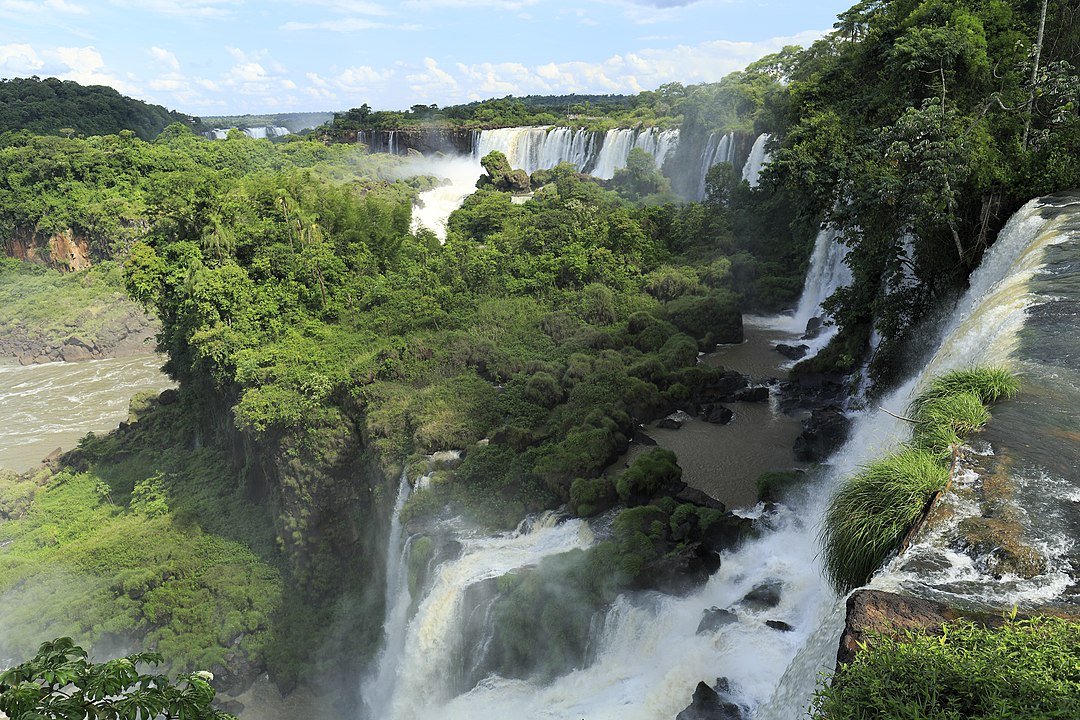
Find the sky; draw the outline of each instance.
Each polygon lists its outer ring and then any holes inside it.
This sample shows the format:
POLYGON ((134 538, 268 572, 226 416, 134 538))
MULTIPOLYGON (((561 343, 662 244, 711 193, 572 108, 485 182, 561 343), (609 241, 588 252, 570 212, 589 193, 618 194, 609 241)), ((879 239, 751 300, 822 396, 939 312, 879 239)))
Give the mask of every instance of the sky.
POLYGON ((835 19, 853 0, 414 0, 0 0, 0 77, 52 76, 85 84, 108 84, 124 94, 197 116, 343 110, 366 103, 376 110, 406 109, 415 104, 444 106, 509 95, 587 93, 633 94, 675 81, 685 84, 711 82, 789 44, 807 45, 831 29, 835 19))

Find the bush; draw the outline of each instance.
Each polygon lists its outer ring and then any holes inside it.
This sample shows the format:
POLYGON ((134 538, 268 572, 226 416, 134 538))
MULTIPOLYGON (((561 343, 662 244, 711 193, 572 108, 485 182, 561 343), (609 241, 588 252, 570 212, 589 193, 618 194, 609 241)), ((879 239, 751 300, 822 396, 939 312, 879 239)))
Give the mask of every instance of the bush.
POLYGON ((613 506, 617 498, 616 490, 609 478, 603 477, 591 479, 578 478, 573 481, 570 488, 570 509, 577 517, 589 517, 604 511, 613 506))
POLYGON ((654 448, 637 457, 631 467, 624 472, 616 481, 615 486, 620 499, 629 506, 646 504, 662 487, 681 481, 682 470, 678 465, 675 453, 663 448, 654 448))
POLYGON ((839 591, 844 592, 866 583, 872 574, 896 548, 905 534, 921 516, 933 494, 944 488, 948 480, 948 469, 941 466, 931 454, 919 449, 906 449, 870 464, 843 485, 832 499, 823 522, 821 539, 825 574, 839 591))
POLYGON ((738 343, 743 341, 743 330, 741 310, 736 295, 726 291, 716 291, 706 296, 683 296, 664 304, 664 314, 667 320, 676 326, 679 330, 692 336, 705 346, 721 343, 738 343))
POLYGON ((960 444, 962 439, 982 427, 990 418, 989 412, 976 393, 966 391, 951 395, 935 397, 920 404, 912 439, 915 446, 930 452, 941 459, 951 457, 954 448, 960 444))
POLYGON ((933 380, 928 388, 917 396, 910 406, 910 412, 918 417, 924 405, 933 400, 969 392, 975 394, 983 404, 991 404, 1000 400, 1014 397, 1018 392, 1020 387, 1018 378, 1008 370, 1000 367, 975 368, 953 371, 933 380))
POLYGON ((1026 720, 1080 717, 1080 624, 1055 618, 1041 617, 1007 623, 996 631, 964 621, 943 625, 940 635, 909 631, 899 638, 879 634, 871 636, 866 648, 816 693, 812 714, 817 720, 834 720, 922 718, 1004 718, 1026 720))

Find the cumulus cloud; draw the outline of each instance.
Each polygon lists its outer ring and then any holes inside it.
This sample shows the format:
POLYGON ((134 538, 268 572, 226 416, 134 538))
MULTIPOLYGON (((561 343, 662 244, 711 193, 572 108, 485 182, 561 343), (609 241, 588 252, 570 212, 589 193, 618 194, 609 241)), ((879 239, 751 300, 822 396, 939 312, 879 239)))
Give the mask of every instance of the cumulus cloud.
POLYGON ((8 45, 0 45, 0 70, 15 75, 30 74, 44 67, 44 62, 32 46, 25 44, 10 44, 8 45))
POLYGON ((154 46, 150 48, 148 52, 155 62, 168 68, 174 71, 179 70, 180 66, 175 54, 165 49, 154 46))
POLYGON ((584 93, 635 93, 675 81, 685 83, 714 82, 767 54, 778 51, 788 44, 808 45, 823 35, 825 31, 810 31, 792 36, 774 38, 760 42, 712 41, 692 46, 684 45, 661 49, 645 49, 613 55, 601 62, 567 61, 528 66, 516 62, 459 64, 444 70, 434 58, 424 59, 424 70, 407 75, 406 80, 415 100, 425 102, 435 99, 443 103, 505 95, 584 93))

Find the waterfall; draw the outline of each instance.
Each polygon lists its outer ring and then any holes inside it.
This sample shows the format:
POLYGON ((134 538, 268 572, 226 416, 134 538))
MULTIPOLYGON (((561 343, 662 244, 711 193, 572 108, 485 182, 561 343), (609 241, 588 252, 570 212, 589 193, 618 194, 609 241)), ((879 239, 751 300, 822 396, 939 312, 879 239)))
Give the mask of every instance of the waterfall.
MULTIPOLYGON (((402 719, 447 717, 445 706, 453 700, 458 673, 455 664, 462 654, 463 630, 469 611, 464 602, 468 589, 482 582, 537 563, 544 557, 590 546, 594 538, 586 522, 577 519, 561 521, 556 515, 550 513, 521 525, 517 532, 485 537, 458 529, 457 534, 462 546, 461 556, 445 562, 438 568, 434 582, 408 625, 404 648, 396 668, 396 680, 391 701, 384 712, 371 717, 402 719)), ((483 713, 473 712, 474 717, 483 713)))
POLYGON ((713 166, 722 162, 735 163, 735 136, 733 132, 722 134, 715 133, 710 135, 705 147, 705 151, 702 153, 700 169, 698 173, 698 185, 695 199, 699 201, 704 199, 706 195, 706 177, 708 172, 713 166))
POLYGON ((406 568, 408 553, 408 543, 404 542, 402 536, 401 511, 412 490, 405 469, 402 473, 397 496, 391 517, 391 524, 387 547, 386 571, 385 608, 383 631, 383 646, 379 654, 374 671, 361 686, 361 702, 367 709, 369 717, 378 718, 385 717, 397 683, 396 675, 405 641, 405 631, 411 599, 406 568))
MULTIPOLYGON (((289 134, 289 128, 281 126, 261 126, 263 127, 231 128, 232 129, 238 129, 244 134, 253 139, 266 139, 274 137, 280 137, 289 134)), ((227 138, 230 128, 215 128, 203 134, 208 138, 214 140, 223 140, 227 138)))
POLYGON ((602 134, 584 129, 574 130, 562 127, 520 127, 480 131, 472 155, 477 161, 490 152, 497 150, 507 156, 512 168, 524 170, 530 174, 540 169, 549 169, 562 162, 572 163, 581 171, 603 179, 610 179, 616 170, 625 166, 629 150, 639 148, 651 154, 660 167, 677 143, 678 130, 639 129, 612 129, 602 134))
MULTIPOLYGON (((1069 559, 1076 547, 1075 535, 1080 523, 1080 490, 1074 469, 1080 465, 1080 451, 1075 442, 1075 408, 1080 401, 1080 366, 1075 359, 1075 309, 1080 297, 1080 197, 1033 200, 1012 217, 969 280, 969 288, 935 340, 936 354, 922 371, 882 402, 883 407, 900 412, 922 384, 944 372, 977 364, 1010 365, 1022 375, 1022 397, 995 408, 989 429, 975 440, 979 450, 968 454, 945 501, 950 504, 950 518, 935 525, 871 581, 873 587, 951 600, 962 605, 981 604, 999 611, 1015 604, 1028 608, 1059 597, 1075 580, 1069 559), (998 453, 1016 494, 1008 502, 1045 569, 1032 577, 996 573, 957 535, 957 528, 967 517, 978 517, 982 509, 967 496, 980 481, 973 467, 998 453), (1053 347, 1065 343, 1069 349, 1054 356, 1053 347)), ((837 598, 821 617, 821 630, 799 651, 771 699, 755 712, 756 720, 782 720, 803 715, 813 693, 816 671, 832 669, 843 620, 842 604, 837 598)), ((880 411, 858 417, 850 441, 829 462, 829 487, 853 470, 852 456, 878 457, 910 433, 904 424, 880 411)), ((819 593, 832 596, 823 584, 819 593)))
POLYGON ((762 133, 756 138, 742 170, 742 178, 752 187, 757 187, 762 169, 769 160, 769 156, 765 148, 766 143, 771 136, 766 133, 762 133))

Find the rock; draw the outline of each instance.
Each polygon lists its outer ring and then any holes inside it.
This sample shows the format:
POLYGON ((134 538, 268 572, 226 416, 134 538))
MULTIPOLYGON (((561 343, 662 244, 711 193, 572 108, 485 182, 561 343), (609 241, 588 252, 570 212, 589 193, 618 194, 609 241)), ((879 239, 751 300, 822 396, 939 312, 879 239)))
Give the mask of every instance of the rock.
POLYGON ((808 340, 817 338, 823 326, 823 320, 819 317, 811 317, 807 322, 801 339, 808 340))
POLYGON ((631 443, 647 447, 656 446, 657 444, 656 440, 647 434, 639 428, 635 428, 630 439, 631 443))
POLYGON ((42 460, 42 464, 47 466, 54 471, 59 469, 63 452, 62 447, 57 447, 42 460))
POLYGON ((717 553, 737 547, 752 529, 753 521, 747 518, 743 518, 730 513, 726 513, 701 531, 701 541, 717 553))
POLYGON ((657 422, 657 429, 677 430, 681 429, 683 422, 675 416, 668 416, 657 422))
POLYGON ((743 389, 736 392, 734 396, 735 401, 744 402, 758 402, 767 401, 770 396, 770 389, 766 386, 756 386, 743 389))
POLYGON ((648 578, 648 586, 666 593, 676 595, 684 595, 705 583, 711 575, 719 569, 721 562, 720 555, 701 542, 681 543, 671 552, 647 564, 641 575, 648 578))
POLYGON ((688 503, 702 507, 718 510, 721 512, 726 512, 726 506, 721 502, 713 498, 701 490, 687 486, 685 486, 671 495, 675 500, 681 503, 688 503))
POLYGON ((766 620, 765 625, 771 628, 783 632, 792 632, 795 628, 786 622, 775 620, 766 620))
POLYGON ((823 460, 842 445, 846 438, 852 421, 844 415, 839 406, 832 405, 827 407, 816 409, 812 412, 811 417, 803 421, 803 431, 796 440, 793 449, 797 460, 807 462, 818 462, 823 460))
POLYGON ((724 425, 728 424, 733 419, 734 415, 733 411, 722 405, 716 404, 714 405, 708 405, 703 408, 702 414, 704 419, 708 422, 713 424, 724 425))
POLYGON ((933 635, 940 635, 942 624, 964 617, 983 626, 995 628, 1004 624, 1005 618, 999 614, 967 614, 941 603, 919 598, 902 596, 878 590, 858 590, 849 597, 846 604, 846 619, 845 628, 840 640, 837 656, 838 665, 851 663, 859 649, 859 644, 865 642, 870 632, 880 632, 900 636, 907 630, 921 630, 933 635))
POLYGON ((692 398, 696 404, 701 405, 734 401, 736 393, 749 387, 750 383, 749 378, 734 371, 724 370, 704 381, 696 388, 692 398))
POLYGON ((799 360, 806 356, 810 346, 805 344, 795 345, 781 344, 774 345, 775 350, 782 355, 792 360, 799 360))
POLYGON ((81 345, 69 345, 65 344, 59 351, 60 358, 65 362, 77 362, 91 359, 95 356, 92 351, 81 345))
POLYGON ((782 582, 774 578, 756 586, 741 599, 741 604, 755 610, 761 610, 774 608, 780 603, 782 582))
POLYGON ((158 401, 161 406, 175 404, 178 400, 178 390, 170 388, 161 392, 158 397, 158 401))
MULTIPOLYGON (((676 720, 744 720, 749 717, 745 710, 737 704, 727 701, 715 690, 702 681, 697 686, 693 694, 691 704, 676 716, 676 720)), ((722 692, 726 696, 728 692, 726 681, 722 682, 718 679, 717 684, 723 688, 722 692)))
POLYGON ((736 613, 732 611, 724 609, 720 609, 714 606, 704 611, 695 634, 701 634, 714 632, 724 626, 738 621, 738 617, 736 613))

